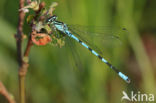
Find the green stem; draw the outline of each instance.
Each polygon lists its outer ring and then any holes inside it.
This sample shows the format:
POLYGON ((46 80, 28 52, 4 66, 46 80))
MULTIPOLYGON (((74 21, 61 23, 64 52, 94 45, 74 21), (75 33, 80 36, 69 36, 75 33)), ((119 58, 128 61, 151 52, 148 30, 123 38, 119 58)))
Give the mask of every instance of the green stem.
POLYGON ((20 96, 20 103, 25 103, 25 76, 19 76, 19 82, 20 96))

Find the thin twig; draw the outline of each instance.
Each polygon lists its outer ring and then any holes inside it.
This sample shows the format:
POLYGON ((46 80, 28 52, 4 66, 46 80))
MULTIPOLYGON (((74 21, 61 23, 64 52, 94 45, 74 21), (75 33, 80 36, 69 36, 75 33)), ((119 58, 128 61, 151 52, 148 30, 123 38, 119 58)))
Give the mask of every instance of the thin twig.
POLYGON ((0 80, 0 94, 1 94, 7 99, 9 103, 16 103, 14 99, 9 93, 6 89, 2 82, 0 80))
MULTIPOLYGON (((23 11, 19 11, 19 15, 18 24, 16 38, 16 40, 17 44, 16 42, 17 46, 17 54, 19 66, 23 65, 22 64, 22 49, 21 51, 22 45, 22 41, 23 27, 23 23, 25 15, 23 11)), ((19 9, 23 8, 24 6, 24 1, 26 0, 19 0, 20 4, 19 5, 19 9)))
MULTIPOLYGON (((19 11, 19 15, 18 24, 16 37, 17 51, 17 55, 19 66, 19 86, 20 98, 20 103, 25 103, 25 89, 24 84, 25 86, 24 82, 25 78, 24 79, 22 75, 20 75, 21 74, 20 71, 24 71, 21 69, 23 69, 23 65, 22 54, 22 41, 23 27, 24 19, 25 15, 23 11, 19 11)), ((23 8, 24 6, 24 4, 25 0, 19 0, 19 9, 23 8)))
POLYGON ((31 38, 31 36, 30 36, 27 44, 26 51, 25 49, 24 57, 28 57, 29 55, 30 50, 32 45, 33 45, 31 38))

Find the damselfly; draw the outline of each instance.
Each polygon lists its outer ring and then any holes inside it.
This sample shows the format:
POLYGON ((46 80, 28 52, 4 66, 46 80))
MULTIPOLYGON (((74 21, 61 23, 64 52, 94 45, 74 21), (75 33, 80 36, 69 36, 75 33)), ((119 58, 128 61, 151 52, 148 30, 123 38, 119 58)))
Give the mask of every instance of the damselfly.
POLYGON ((58 21, 57 22, 57 17, 58 16, 54 15, 50 17, 46 20, 46 23, 50 24, 52 28, 52 30, 61 32, 62 33, 65 35, 70 36, 68 37, 72 38, 78 42, 83 46, 88 49, 91 53, 98 57, 100 60, 106 64, 113 70, 124 80, 128 83, 130 83, 130 79, 125 75, 121 72, 115 67, 111 64, 105 59, 100 55, 99 56, 99 52, 98 54, 95 49, 89 48, 91 47, 87 44, 77 36, 71 32, 69 28, 65 23, 58 21))

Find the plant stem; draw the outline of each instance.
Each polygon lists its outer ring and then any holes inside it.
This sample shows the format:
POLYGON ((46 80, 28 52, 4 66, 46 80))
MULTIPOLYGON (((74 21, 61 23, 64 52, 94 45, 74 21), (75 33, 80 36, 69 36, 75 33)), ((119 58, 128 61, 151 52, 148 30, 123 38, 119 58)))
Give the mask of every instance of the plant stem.
POLYGON ((13 97, 12 99, 12 97, 5 87, 3 83, 0 81, 0 94, 4 96, 8 101, 8 103, 16 103, 14 99, 13 97))
MULTIPOLYGON (((22 40, 23 28, 23 24, 25 15, 23 11, 19 11, 19 17, 18 22, 17 33, 15 37, 16 37, 17 52, 17 55, 19 67, 19 89, 20 103, 25 103, 25 85, 24 87, 25 83, 24 84, 25 80, 25 76, 23 75, 20 74, 24 74, 20 72, 25 70, 23 70, 23 67, 26 67, 23 65, 22 54, 22 48, 21 50, 22 46, 22 40)), ((19 0, 19 9, 23 8, 24 6, 24 4, 25 0, 19 0)))
POLYGON ((19 76, 19 82, 20 96, 20 103, 25 103, 25 76, 19 76))
POLYGON ((20 103, 25 103, 25 78, 29 64, 28 63, 28 58, 30 50, 30 49, 32 45, 31 37, 30 37, 27 43, 27 45, 24 55, 22 62, 21 68, 19 70, 19 81, 20 95, 20 103))

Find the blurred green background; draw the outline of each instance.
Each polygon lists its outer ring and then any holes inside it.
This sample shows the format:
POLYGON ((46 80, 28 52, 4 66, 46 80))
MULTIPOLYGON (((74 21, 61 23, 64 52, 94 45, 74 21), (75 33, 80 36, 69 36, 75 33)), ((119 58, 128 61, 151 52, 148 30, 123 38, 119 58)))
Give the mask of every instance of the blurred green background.
MULTIPOLYGON (((126 91, 129 96, 131 91, 145 93, 156 94, 156 54, 156 18, 156 1, 154 0, 55 0, 60 4, 56 7, 55 14, 62 20, 70 24, 93 25, 105 25, 112 24, 116 26, 123 26, 128 29, 129 33, 123 45, 117 48, 111 48, 108 52, 104 52, 106 57, 111 57, 107 59, 123 72, 128 75, 131 80, 131 84, 127 84, 103 63, 86 49, 77 43, 74 44, 76 51, 72 51, 69 47, 65 46, 61 48, 55 47, 49 45, 45 46, 33 46, 30 55, 30 64, 26 79, 26 97, 27 103, 121 103, 122 91, 126 91)), ((17 102, 19 100, 18 93, 18 65, 16 59, 16 44, 14 36, 16 32, 18 18, 18 0, 1 0, 0 3, 0 81, 2 81, 8 90, 14 97, 17 102)), ((45 2, 47 7, 54 1, 52 0, 41 0, 45 2)), ((7 103, 4 97, 0 95, 0 103, 7 103)), ((24 40, 23 47, 23 51, 26 44, 26 40, 24 40)), ((128 101, 124 101, 122 102, 129 103, 128 101)), ((28 32, 27 29, 24 31, 28 32)))

